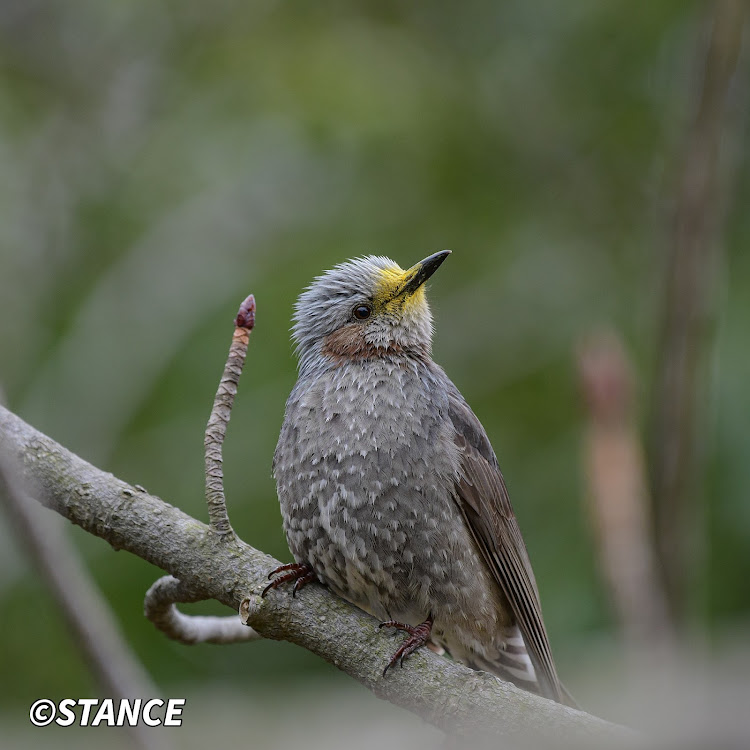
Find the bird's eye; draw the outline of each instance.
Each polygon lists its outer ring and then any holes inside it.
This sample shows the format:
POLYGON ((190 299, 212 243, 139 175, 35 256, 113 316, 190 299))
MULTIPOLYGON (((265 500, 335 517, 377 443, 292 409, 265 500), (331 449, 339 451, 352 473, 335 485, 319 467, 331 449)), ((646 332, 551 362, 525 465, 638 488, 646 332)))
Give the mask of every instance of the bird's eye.
POLYGON ((368 305, 361 304, 355 307, 353 313, 354 317, 359 320, 365 320, 370 317, 372 312, 372 308, 368 305))

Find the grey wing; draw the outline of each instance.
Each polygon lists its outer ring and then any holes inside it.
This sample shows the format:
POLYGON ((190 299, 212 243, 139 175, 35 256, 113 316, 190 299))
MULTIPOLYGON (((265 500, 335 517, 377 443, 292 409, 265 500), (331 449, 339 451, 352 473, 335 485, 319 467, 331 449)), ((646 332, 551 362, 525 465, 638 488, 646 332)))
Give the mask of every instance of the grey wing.
POLYGON ((539 596, 527 551, 511 506, 507 490, 490 442, 481 424, 461 395, 455 387, 449 394, 448 414, 455 428, 455 441, 460 453, 460 470, 455 482, 456 500, 471 533, 508 602, 513 615, 521 631, 543 694, 559 702, 570 702, 567 693, 559 682, 543 620, 539 596))

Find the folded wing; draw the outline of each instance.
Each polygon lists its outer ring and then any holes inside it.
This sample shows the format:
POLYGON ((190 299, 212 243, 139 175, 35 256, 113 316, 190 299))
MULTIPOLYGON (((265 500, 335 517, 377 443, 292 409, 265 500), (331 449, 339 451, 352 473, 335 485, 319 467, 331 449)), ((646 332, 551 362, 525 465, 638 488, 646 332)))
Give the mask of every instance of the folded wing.
POLYGON ((527 551, 511 506, 507 490, 490 442, 481 424, 459 392, 455 390, 449 394, 449 416, 455 428, 455 443, 460 452, 461 461, 459 473, 455 482, 455 498, 470 531, 504 595, 523 637, 526 648, 535 670, 541 694, 560 702, 573 703, 558 679, 546 630, 543 621, 539 595, 527 551))

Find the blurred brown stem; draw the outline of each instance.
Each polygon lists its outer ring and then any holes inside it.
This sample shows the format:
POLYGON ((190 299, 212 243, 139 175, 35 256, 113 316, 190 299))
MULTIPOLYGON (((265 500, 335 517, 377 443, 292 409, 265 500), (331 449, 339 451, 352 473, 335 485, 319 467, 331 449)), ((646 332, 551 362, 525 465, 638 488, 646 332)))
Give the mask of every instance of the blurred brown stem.
POLYGON ((632 370, 622 345, 614 333, 608 332, 590 337, 580 348, 578 359, 579 373, 588 416, 584 441, 584 463, 590 514, 602 573, 610 591, 612 602, 628 644, 638 653, 674 641, 674 634, 664 594, 656 568, 644 459, 635 421, 632 370))
POLYGON ((689 582, 694 591, 701 554, 699 539, 700 509, 695 488, 700 486, 699 453, 696 443, 699 398, 705 391, 705 365, 711 341, 710 326, 712 315, 714 278, 721 251, 719 238, 722 210, 726 201, 727 185, 719 170, 720 145, 724 134, 726 103, 740 53, 747 6, 746 0, 719 0, 713 6, 710 37, 702 73, 702 88, 697 111, 687 140, 677 196, 666 271, 664 307, 658 361, 653 392, 653 419, 650 438, 650 466, 657 550, 671 609, 678 619, 685 614, 689 582))

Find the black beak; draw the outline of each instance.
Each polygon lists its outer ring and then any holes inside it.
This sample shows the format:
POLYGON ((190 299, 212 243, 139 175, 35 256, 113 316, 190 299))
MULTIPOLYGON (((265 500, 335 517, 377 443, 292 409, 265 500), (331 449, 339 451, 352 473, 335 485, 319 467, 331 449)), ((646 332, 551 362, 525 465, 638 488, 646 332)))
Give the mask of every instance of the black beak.
POLYGON ((448 256, 451 254, 451 250, 443 250, 431 255, 414 265, 408 272, 408 279, 401 291, 402 294, 412 295, 418 288, 428 280, 448 256))

